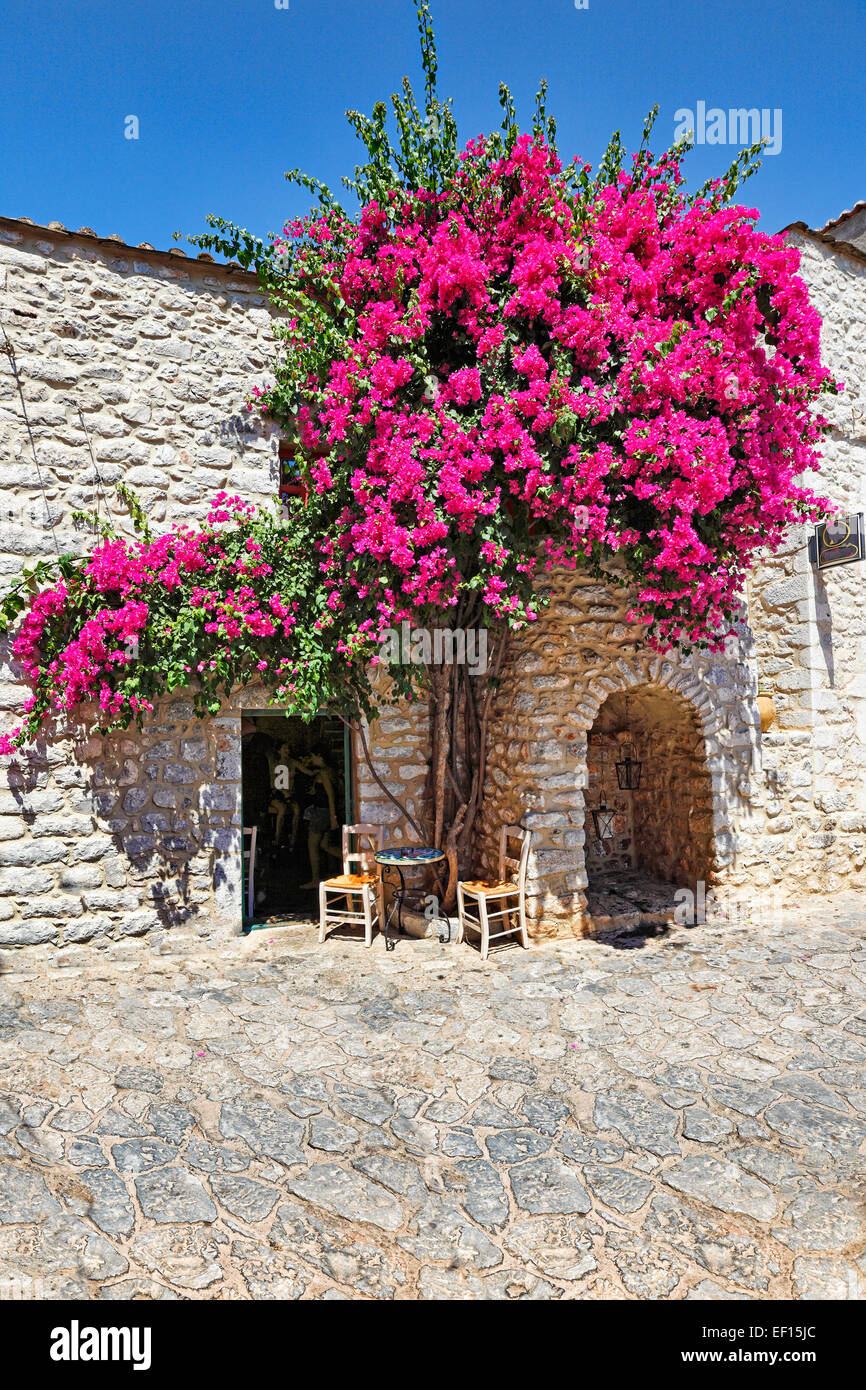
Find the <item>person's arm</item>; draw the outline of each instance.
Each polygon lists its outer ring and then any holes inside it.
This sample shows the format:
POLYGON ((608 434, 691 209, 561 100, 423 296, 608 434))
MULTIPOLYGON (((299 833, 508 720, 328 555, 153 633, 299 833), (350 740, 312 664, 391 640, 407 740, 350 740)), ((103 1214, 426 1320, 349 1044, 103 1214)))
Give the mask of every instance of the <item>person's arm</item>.
POLYGON ((279 765, 280 761, 278 752, 271 743, 265 750, 265 757, 267 761, 269 771, 268 773, 271 792, 275 786, 276 769, 279 765))
POLYGON ((336 812, 335 799, 333 787, 329 771, 327 769, 323 769, 320 774, 320 781, 325 790, 329 805, 330 813, 330 828, 334 829, 337 828, 338 822, 336 812))

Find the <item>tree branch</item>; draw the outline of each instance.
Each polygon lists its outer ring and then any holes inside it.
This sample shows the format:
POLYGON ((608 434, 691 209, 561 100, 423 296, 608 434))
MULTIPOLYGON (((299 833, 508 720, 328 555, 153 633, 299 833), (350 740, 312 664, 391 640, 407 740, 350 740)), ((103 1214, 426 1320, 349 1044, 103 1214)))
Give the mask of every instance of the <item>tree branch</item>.
POLYGON ((373 764, 361 721, 356 725, 342 715, 338 715, 341 721, 359 738, 366 763, 375 782, 388 799, 396 806, 406 821, 415 832, 420 844, 424 843, 425 835, 423 830, 404 804, 392 793, 377 772, 373 764))

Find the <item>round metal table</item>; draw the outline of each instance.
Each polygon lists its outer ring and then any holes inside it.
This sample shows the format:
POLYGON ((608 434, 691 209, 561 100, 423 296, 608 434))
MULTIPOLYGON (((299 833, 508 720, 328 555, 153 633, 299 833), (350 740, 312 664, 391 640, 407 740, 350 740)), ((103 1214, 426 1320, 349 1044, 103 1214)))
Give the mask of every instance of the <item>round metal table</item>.
POLYGON ((406 890, 404 870, 422 868, 439 862, 445 858, 444 851, 430 847, 401 845, 378 851, 374 857, 382 872, 383 885, 388 883, 387 873, 395 870, 400 882, 391 881, 393 898, 384 928, 386 950, 393 952, 398 936, 403 934, 402 911, 406 890), (397 935, 391 933, 391 925, 396 917, 397 935))

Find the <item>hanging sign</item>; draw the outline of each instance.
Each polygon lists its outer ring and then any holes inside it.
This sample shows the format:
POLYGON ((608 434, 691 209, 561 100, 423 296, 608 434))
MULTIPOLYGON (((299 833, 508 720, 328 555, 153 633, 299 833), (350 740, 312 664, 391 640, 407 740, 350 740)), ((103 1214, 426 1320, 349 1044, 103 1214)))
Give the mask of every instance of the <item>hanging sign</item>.
POLYGON ((860 560, 866 558, 866 538, 863 513, 851 514, 841 514, 826 522, 819 523, 815 528, 815 534, 809 545, 811 563, 821 569, 860 560))

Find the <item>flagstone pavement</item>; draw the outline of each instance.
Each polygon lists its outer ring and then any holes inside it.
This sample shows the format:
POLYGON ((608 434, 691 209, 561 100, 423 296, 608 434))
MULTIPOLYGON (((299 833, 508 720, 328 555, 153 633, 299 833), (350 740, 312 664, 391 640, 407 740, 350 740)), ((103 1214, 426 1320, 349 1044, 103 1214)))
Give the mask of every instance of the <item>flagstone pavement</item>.
POLYGON ((402 940, 395 952, 334 939, 319 947, 309 926, 274 929, 215 946, 192 935, 140 940, 58 956, 47 949, 5 954, 0 965, 0 1297, 117 1299, 718 1299, 863 1298, 866 1284, 866 922, 809 920, 772 927, 706 926, 624 944, 576 940, 501 952, 484 965, 471 947, 402 940))

